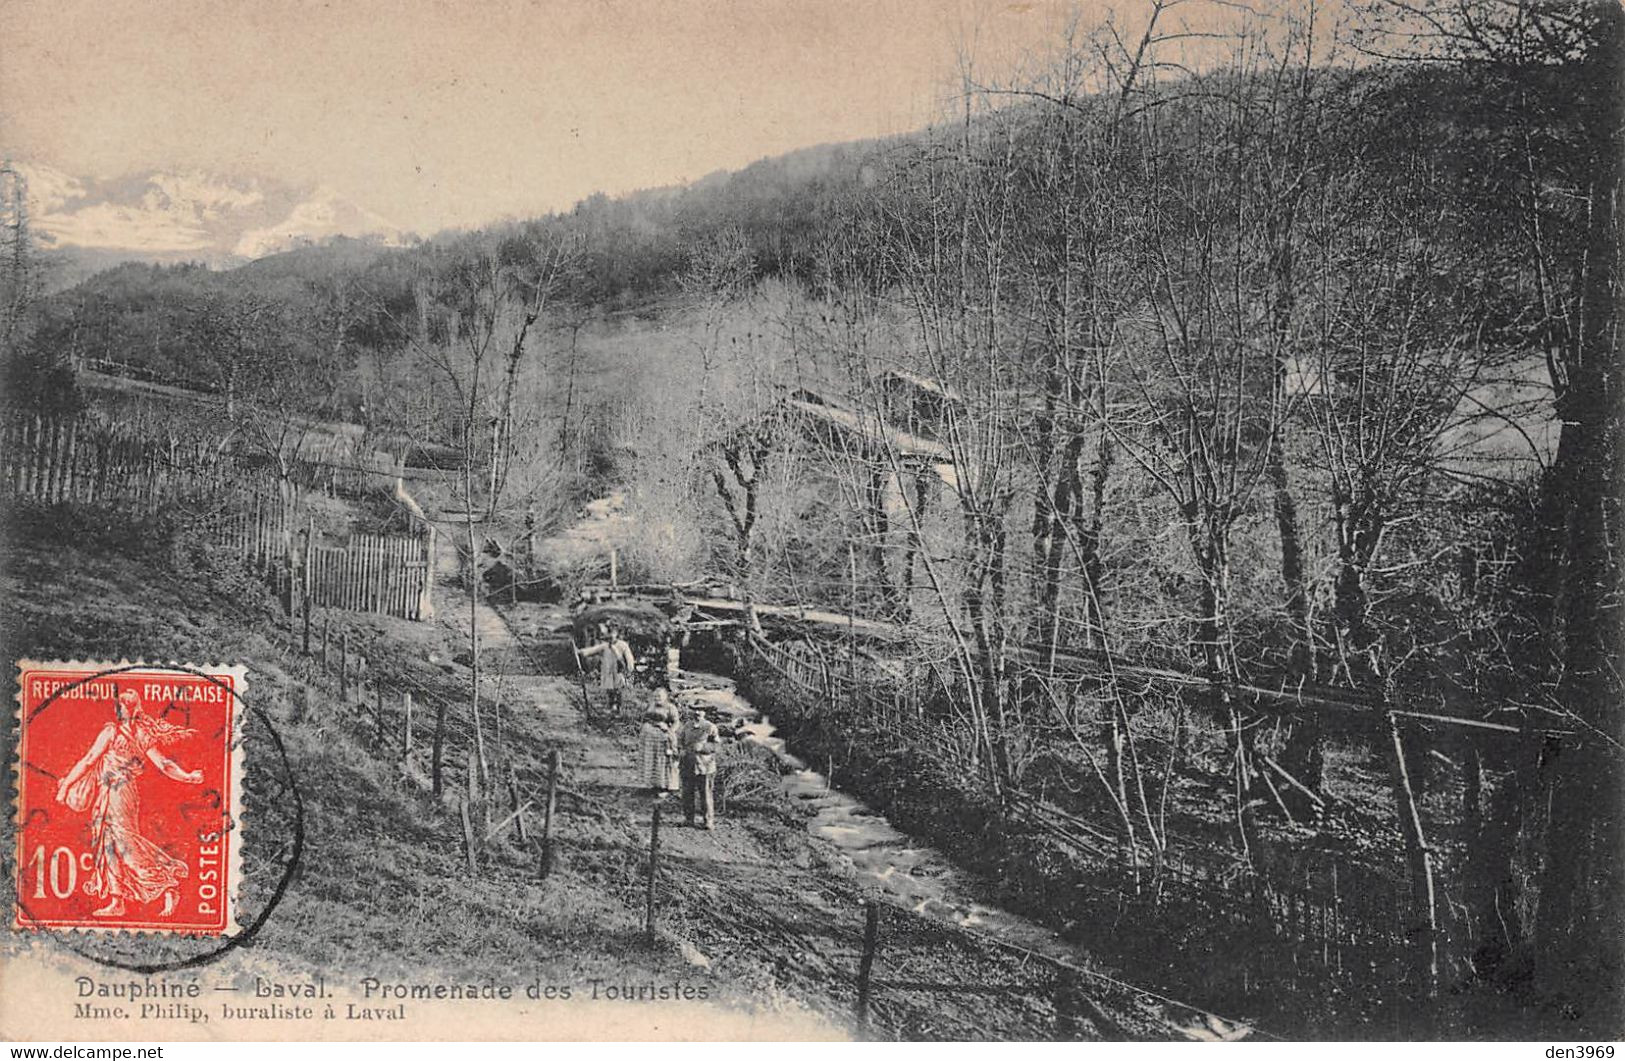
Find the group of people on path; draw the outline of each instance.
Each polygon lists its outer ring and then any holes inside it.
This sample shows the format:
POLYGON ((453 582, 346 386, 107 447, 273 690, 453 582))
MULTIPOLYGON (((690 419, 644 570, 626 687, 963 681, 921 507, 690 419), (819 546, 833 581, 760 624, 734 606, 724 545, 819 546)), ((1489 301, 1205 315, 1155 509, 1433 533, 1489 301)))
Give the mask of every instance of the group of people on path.
MULTIPOLYGON (((685 718, 671 698, 671 690, 680 668, 680 651, 668 637, 663 656, 651 670, 652 695, 639 732, 639 784, 656 798, 664 798, 674 791, 680 792, 686 824, 693 827, 700 816, 707 831, 715 828, 714 789, 721 735, 702 704, 689 704, 685 718)), ((637 660, 630 646, 611 623, 601 628, 598 642, 580 652, 582 657, 599 656, 599 688, 604 692, 609 709, 618 716, 623 712, 625 690, 631 686, 637 660)))
POLYGON ((694 826, 697 813, 703 814, 703 825, 708 831, 715 828, 714 791, 720 736, 717 726, 707 718, 703 707, 693 706, 683 721, 665 689, 656 689, 639 734, 639 781, 655 798, 663 798, 673 791, 680 791, 686 824, 694 826))

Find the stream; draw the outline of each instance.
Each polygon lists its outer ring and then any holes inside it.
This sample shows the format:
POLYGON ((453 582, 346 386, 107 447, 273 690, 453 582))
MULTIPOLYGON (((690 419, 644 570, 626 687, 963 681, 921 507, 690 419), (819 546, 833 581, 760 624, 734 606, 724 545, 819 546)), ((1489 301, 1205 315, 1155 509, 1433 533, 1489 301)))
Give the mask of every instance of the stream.
POLYGON ((713 710, 713 719, 771 752, 787 770, 781 783, 785 793, 814 811, 806 820, 810 833, 836 846, 862 875, 877 885, 898 905, 924 916, 956 925, 1039 954, 1077 963, 1085 956, 1059 939, 1056 933, 1016 914, 975 901, 972 880, 938 851, 901 833, 882 815, 855 798, 832 787, 828 779, 788 751, 785 740, 777 736, 771 720, 738 694, 732 681, 712 675, 687 672, 697 683, 676 689, 678 701, 703 701, 713 710))

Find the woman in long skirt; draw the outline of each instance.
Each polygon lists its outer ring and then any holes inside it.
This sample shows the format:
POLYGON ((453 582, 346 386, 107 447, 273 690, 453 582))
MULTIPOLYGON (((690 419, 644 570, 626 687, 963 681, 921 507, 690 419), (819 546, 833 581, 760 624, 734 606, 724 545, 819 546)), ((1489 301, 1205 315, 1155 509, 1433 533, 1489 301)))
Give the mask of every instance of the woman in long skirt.
POLYGON ((150 764, 172 781, 196 785, 204 780, 201 770, 188 771, 158 749, 194 735, 192 731, 149 716, 135 691, 125 690, 115 701, 115 721, 104 726, 84 756, 59 780, 57 799, 75 811, 91 810, 91 876, 84 886, 85 894, 107 900, 92 916, 109 917, 124 915, 127 901, 150 903, 162 897, 162 918, 175 913, 181 882, 188 874, 188 866, 142 833, 137 779, 150 764))
POLYGON ((660 795, 676 787, 670 782, 673 774, 675 732, 670 720, 671 708, 664 690, 655 690, 655 699, 646 712, 639 736, 639 772, 640 784, 653 795, 660 795))

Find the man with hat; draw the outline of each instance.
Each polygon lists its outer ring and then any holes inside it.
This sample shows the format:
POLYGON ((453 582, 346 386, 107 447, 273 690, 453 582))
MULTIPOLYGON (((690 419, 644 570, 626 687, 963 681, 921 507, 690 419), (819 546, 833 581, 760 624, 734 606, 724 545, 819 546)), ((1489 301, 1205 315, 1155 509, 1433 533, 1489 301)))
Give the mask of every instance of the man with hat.
POLYGON ((703 800, 704 826, 708 831, 714 829, 714 784, 720 740, 717 726, 706 717, 705 706, 695 703, 677 736, 681 763, 680 784, 686 824, 692 827, 695 823, 697 796, 703 800))
POLYGON ((623 691, 629 683, 630 676, 635 668, 635 658, 628 643, 620 637, 619 633, 613 624, 605 624, 600 627, 602 640, 585 650, 578 650, 580 657, 584 659, 596 654, 600 656, 600 688, 604 691, 608 710, 618 718, 622 711, 623 691))

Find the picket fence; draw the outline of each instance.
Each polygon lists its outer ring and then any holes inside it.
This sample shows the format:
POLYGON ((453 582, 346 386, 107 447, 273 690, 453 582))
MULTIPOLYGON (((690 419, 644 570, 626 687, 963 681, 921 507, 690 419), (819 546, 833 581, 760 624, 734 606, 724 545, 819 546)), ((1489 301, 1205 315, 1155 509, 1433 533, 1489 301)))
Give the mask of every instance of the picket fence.
POLYGON ((266 576, 292 609, 304 604, 427 620, 433 616, 430 601, 434 531, 407 535, 355 534, 338 546, 321 543, 308 517, 301 527, 297 507, 281 503, 281 485, 271 473, 246 465, 206 438, 160 441, 119 433, 82 418, 12 417, 0 421, 0 495, 41 504, 82 504, 141 513, 207 500, 226 510, 204 519, 205 536, 266 576))
POLYGON ((273 488, 270 474, 244 468, 212 442, 202 438, 160 441, 121 434, 79 418, 28 417, 9 417, 0 423, 0 490, 10 497, 52 504, 63 503, 110 504, 141 511, 151 511, 163 504, 230 487, 237 490, 273 488))
POLYGON ((306 600, 312 606, 381 614, 425 622, 433 616, 431 599, 434 528, 412 535, 352 534, 339 546, 320 545, 310 520, 300 528, 281 505, 256 502, 252 512, 227 513, 208 522, 207 535, 212 542, 237 554, 249 566, 264 573, 292 612, 302 609, 306 600))
POLYGON ((425 535, 403 536, 356 534, 342 547, 312 546, 305 559, 306 587, 313 605, 379 613, 415 620, 427 620, 433 617, 430 597, 434 535, 432 526, 425 535))

